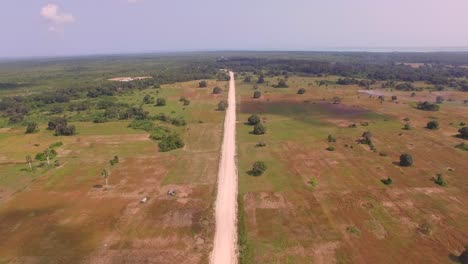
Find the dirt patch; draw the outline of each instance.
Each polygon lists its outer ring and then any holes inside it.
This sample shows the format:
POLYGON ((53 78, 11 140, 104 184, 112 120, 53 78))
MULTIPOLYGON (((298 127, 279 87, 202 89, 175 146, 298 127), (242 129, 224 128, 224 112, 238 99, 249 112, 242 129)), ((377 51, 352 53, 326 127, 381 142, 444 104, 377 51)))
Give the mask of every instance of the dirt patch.
POLYGON ((117 77, 109 79, 107 80, 111 81, 128 82, 136 80, 140 80, 152 78, 151 76, 141 76, 137 77, 117 77))

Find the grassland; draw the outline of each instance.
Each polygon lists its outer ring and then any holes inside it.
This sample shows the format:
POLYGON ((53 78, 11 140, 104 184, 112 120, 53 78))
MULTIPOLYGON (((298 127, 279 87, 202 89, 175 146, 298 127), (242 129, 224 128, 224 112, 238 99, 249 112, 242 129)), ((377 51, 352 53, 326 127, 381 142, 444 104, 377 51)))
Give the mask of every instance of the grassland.
MULTIPOLYGON (((338 77, 306 77, 288 76, 288 88, 272 88, 279 78, 267 78, 265 84, 257 84, 257 89, 263 93, 260 99, 252 99, 255 83, 245 83, 238 77, 238 106, 239 195, 241 220, 242 263, 451 263, 450 254, 459 253, 468 242, 467 177, 467 152, 454 147, 464 140, 455 137, 460 122, 468 122, 468 106, 462 102, 468 95, 454 91, 432 92, 424 90, 411 97, 410 93, 380 88, 381 82, 370 87, 385 95, 385 100, 382 104, 376 96, 359 93, 359 86, 318 85, 318 81, 326 79, 333 82, 338 77), (441 105, 440 111, 428 112, 414 109, 414 103, 421 100, 434 101, 438 94, 454 100, 441 105), (244 123, 252 113, 259 114, 267 128, 266 135, 251 135, 252 127, 244 123), (255 160, 265 161, 267 169, 263 175, 255 177, 247 174, 255 160), (364 131, 372 131, 375 148, 373 152, 368 145, 357 143, 364 131), (415 165, 407 168, 397 165, 401 153, 413 154, 415 165), (449 184, 445 187, 437 186, 432 179, 441 172, 449 184), (426 122, 437 119, 441 125, 440 129, 433 131, 425 128, 426 122), (380 180, 392 177, 393 184, 387 187, 380 180), (408 117, 413 130, 402 130, 408 117), (331 104, 334 95, 342 98, 341 104, 331 104), (327 142, 327 135, 335 137, 337 142, 327 142), (306 88, 306 94, 297 94, 298 88, 306 88), (266 142, 266 147, 256 147, 257 142, 266 142), (398 101, 390 100, 391 95, 397 95, 398 101), (330 145, 335 147, 334 151, 325 150, 330 145), (431 231, 422 231, 426 225, 431 231), (356 128, 349 128, 350 124, 356 124, 356 128)), ((428 86, 417 82, 417 86, 428 86)))
POLYGON ((184 118, 188 125, 176 127, 157 120, 151 122, 157 125, 167 126, 182 136, 186 147, 169 152, 158 152, 157 142, 151 139, 146 131, 129 128, 127 120, 98 123, 78 121, 100 110, 91 109, 77 114, 66 110, 64 114, 77 129, 77 135, 68 137, 54 136, 52 131, 46 130, 47 121, 52 116, 39 112, 34 112, 28 117, 39 123, 39 133, 24 135, 24 126, 11 126, 0 129, 0 263, 65 263, 206 263, 212 246, 213 228, 213 204, 224 113, 216 110, 217 104, 225 95, 211 95, 213 86, 225 87, 226 83, 208 79, 208 88, 198 88, 198 81, 182 82, 162 86, 158 89, 150 88, 117 95, 111 100, 132 105, 141 105, 152 116, 162 113, 171 116, 184 118), (30 171, 25 159, 26 154, 33 156, 59 140, 63 145, 56 148, 59 165, 49 168, 33 161, 34 172, 30 171), (166 98, 167 106, 141 103, 145 95, 166 98), (104 180, 99 176, 103 168, 110 170, 109 187, 102 187, 104 180), (108 163, 116 154, 121 162, 112 166, 108 163), (190 100, 190 105, 184 106, 178 99, 183 96, 190 100), (148 203, 140 204, 142 197, 148 197, 148 203), (175 196, 166 195, 169 190, 175 190, 175 196))

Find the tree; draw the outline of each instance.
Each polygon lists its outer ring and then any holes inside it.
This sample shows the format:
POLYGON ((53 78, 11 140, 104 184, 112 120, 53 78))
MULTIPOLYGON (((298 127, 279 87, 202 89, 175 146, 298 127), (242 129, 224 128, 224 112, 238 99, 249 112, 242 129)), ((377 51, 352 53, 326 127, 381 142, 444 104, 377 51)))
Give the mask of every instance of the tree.
POLYGON ((199 82, 199 86, 200 88, 204 88, 207 87, 207 82, 204 80, 199 82))
POLYGON ((394 96, 391 96, 392 101, 396 101, 397 100, 397 96, 393 95, 394 96))
POLYGON ((371 145, 372 143, 372 133, 369 131, 367 131, 363 133, 362 136, 363 139, 361 141, 362 144, 366 144, 371 145))
POLYGON ((413 165, 413 159, 411 155, 406 153, 405 153, 401 155, 400 156, 400 163, 399 161, 400 166, 408 167, 413 165))
POLYGON ((266 170, 267 168, 265 163, 261 161, 255 161, 253 165, 251 171, 250 170, 251 175, 255 176, 259 176, 263 174, 266 170))
POLYGON ((439 123, 437 121, 433 120, 433 121, 428 122, 426 126, 429 129, 434 130, 439 128, 439 123))
POLYGON ((149 95, 145 95, 143 99, 143 102, 146 104, 152 104, 154 103, 154 99, 149 95))
POLYGON ((261 123, 259 123, 255 125, 253 130, 252 133, 256 135, 261 135, 266 133, 266 127, 261 123))
POLYGON ((225 100, 223 100, 219 102, 218 105, 218 110, 223 111, 227 109, 228 107, 228 102, 225 100))
POLYGON ((165 152, 180 148, 183 148, 185 144, 183 142, 181 138, 176 134, 171 134, 163 137, 161 141, 160 141, 158 145, 159 147, 159 151, 161 152, 165 152))
POLYGON ((219 94, 223 91, 222 90, 220 87, 216 86, 215 88, 214 86, 212 93, 215 94, 219 94))
POLYGON ((282 79, 280 79, 275 87, 278 88, 287 88, 289 87, 286 82, 286 80, 282 79))
POLYGON ((340 104, 342 99, 340 97, 336 96, 331 100, 333 100, 333 104, 340 104))
POLYGON ((246 76, 243 81, 246 83, 250 83, 252 78, 251 76, 246 76))
POLYGON ((39 131, 37 123, 33 122, 31 122, 27 124, 27 127, 25 132, 26 134, 35 133, 39 131))
POLYGON ((327 140, 328 142, 333 143, 331 142, 336 142, 336 138, 334 137, 330 134, 329 133, 327 140))
POLYGON ((463 252, 459 255, 458 260, 459 260, 461 264, 468 264, 468 246, 466 246, 463 252))
POLYGON ((248 118, 248 124, 251 125, 256 125, 260 123, 261 121, 260 117, 258 115, 254 114, 253 114, 248 118))
POLYGON ((157 98, 156 102, 156 106, 165 106, 166 104, 166 99, 164 98, 157 98))
POLYGON ((50 165, 50 160, 51 152, 50 148, 48 148, 44 151, 44 155, 47 161, 47 164, 50 165))
POLYGON ((438 111, 440 107, 439 106, 439 105, 426 101, 424 102, 420 102, 418 103, 416 108, 420 110, 429 111, 438 111))
POLYGON ((101 177, 105 179, 105 186, 108 187, 108 178, 109 178, 111 173, 110 172, 110 171, 105 168, 101 171, 101 177))
POLYGON ((297 92, 297 94, 305 94, 306 90, 304 88, 300 88, 297 92))
POLYGON ((26 160, 29 165, 30 170, 32 171, 32 161, 33 161, 31 156, 29 155, 27 155, 26 158, 26 160))
POLYGON ((51 119, 48 123, 48 130, 55 130, 59 127, 63 126, 67 126, 67 119, 63 117, 58 117, 51 119))
POLYGON ((445 101, 444 97, 440 96, 437 96, 436 99, 436 103, 440 104, 444 102, 445 101))
POLYGON ((253 98, 255 98, 256 99, 261 97, 261 92, 259 91, 255 91, 253 94, 253 98))
POLYGON ((460 137, 464 139, 468 139, 468 127, 464 127, 458 130, 459 134, 460 137))
POLYGON ((264 76, 262 75, 260 75, 257 81, 258 85, 259 84, 265 83, 264 76))

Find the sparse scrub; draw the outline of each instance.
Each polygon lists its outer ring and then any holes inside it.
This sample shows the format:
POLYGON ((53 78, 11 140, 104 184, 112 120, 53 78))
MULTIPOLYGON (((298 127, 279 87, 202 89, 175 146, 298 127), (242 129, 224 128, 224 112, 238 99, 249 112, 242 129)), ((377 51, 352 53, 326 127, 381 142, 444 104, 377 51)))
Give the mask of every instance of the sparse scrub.
POLYGON ((251 171, 250 170, 251 175, 255 176, 259 176, 263 174, 266 170, 267 168, 265 163, 261 161, 256 161, 253 165, 251 171))

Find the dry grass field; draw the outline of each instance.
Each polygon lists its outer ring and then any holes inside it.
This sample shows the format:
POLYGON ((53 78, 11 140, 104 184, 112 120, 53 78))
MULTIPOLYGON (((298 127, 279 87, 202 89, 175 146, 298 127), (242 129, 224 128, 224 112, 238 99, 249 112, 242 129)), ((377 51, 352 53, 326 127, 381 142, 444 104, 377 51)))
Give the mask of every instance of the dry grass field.
MULTIPOLYGON (((215 84, 224 88, 225 82, 208 81, 208 88, 198 88, 198 81, 165 85, 160 89, 148 89, 115 97, 118 101, 138 104, 146 94, 167 98, 167 106, 143 105, 153 116, 161 112, 184 116, 187 126, 174 128, 182 135, 186 147, 169 152, 158 152, 157 142, 150 139, 147 132, 128 128, 129 121, 116 121, 100 124, 85 122, 74 122, 78 135, 69 137, 57 137, 42 124, 39 133, 25 135, 23 127, 10 129, 6 127, 0 131, 0 253, 0 263, 206 263, 211 250, 214 224, 213 213, 213 204, 224 113, 215 110, 217 104, 225 95, 212 95, 211 91, 215 84), (58 140, 64 144, 57 149, 59 166, 50 169, 37 167, 34 172, 30 172, 24 156, 33 156, 58 140), (99 176, 103 168, 110 169, 109 188, 103 188, 104 180, 99 176), (178 101, 182 95, 192 101, 188 107, 178 101), (115 155, 119 156, 120 163, 112 166, 108 163, 115 155), (168 196, 168 190, 175 190, 175 196, 168 196), (139 203, 143 197, 148 197, 148 203, 139 203)), ((38 162, 34 160, 33 165, 38 166, 38 162)))
MULTIPOLYGON (((254 83, 245 83, 238 77, 238 127, 239 171, 240 231, 243 263, 452 263, 453 255, 460 253, 468 242, 468 153, 454 146, 464 141, 456 136, 460 121, 468 124, 468 105, 462 103, 468 98, 466 93, 448 91, 436 92, 422 91, 411 97, 411 93, 380 88, 380 82, 373 86, 371 91, 384 95, 382 104, 377 97, 357 92, 362 86, 319 85, 315 82, 326 78, 295 77, 291 75, 288 80, 289 88, 272 88, 277 78, 267 78, 266 83, 257 85, 263 96, 257 100, 252 98, 254 83), (438 94, 446 98, 438 112, 421 111, 415 108, 415 103, 423 100, 434 101, 438 94), (252 126, 246 125, 247 118, 254 113, 261 117, 267 129, 266 135, 252 135, 252 126), (267 169, 263 175, 254 177, 247 174, 256 160, 265 162, 267 169), (413 167, 399 167, 399 155, 410 152, 414 159, 413 167), (371 131, 375 150, 357 142, 365 131, 371 131), (437 185, 433 180, 440 172, 448 184, 444 187, 437 185), (429 120, 437 120, 441 127, 436 130, 424 128, 429 120), (409 118, 412 130, 404 130, 405 118, 409 118), (331 104, 334 96, 342 97, 341 104, 331 104), (393 184, 387 186, 380 181, 392 177, 393 184), (335 136, 336 142, 327 142, 327 135, 335 136), (305 88, 305 95, 297 94, 298 88, 305 88), (257 142, 266 142, 266 147, 256 147, 257 142), (389 99, 393 95, 398 96, 396 102, 389 99), (334 151, 326 150, 333 145, 334 151)), ((332 81, 336 77, 326 77, 332 81)))

